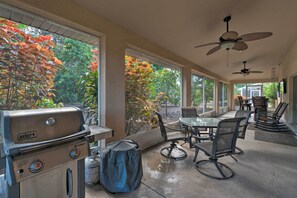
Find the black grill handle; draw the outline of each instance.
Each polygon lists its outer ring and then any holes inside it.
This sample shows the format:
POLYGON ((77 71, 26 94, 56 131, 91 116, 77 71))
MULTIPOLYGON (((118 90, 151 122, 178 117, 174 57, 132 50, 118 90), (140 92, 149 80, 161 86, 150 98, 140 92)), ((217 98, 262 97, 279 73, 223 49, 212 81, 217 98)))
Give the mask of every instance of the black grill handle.
POLYGON ((67 170, 66 179, 66 183, 67 187, 66 185, 67 195, 68 197, 71 198, 73 194, 73 176, 72 171, 69 167, 67 170))
POLYGON ((12 143, 14 142, 9 142, 5 144, 3 144, 4 148, 4 150, 8 155, 23 154, 30 151, 37 150, 50 146, 52 146, 64 143, 75 140, 81 138, 83 138, 91 133, 89 132, 91 131, 85 130, 74 134, 50 140, 32 143, 16 144, 12 143))

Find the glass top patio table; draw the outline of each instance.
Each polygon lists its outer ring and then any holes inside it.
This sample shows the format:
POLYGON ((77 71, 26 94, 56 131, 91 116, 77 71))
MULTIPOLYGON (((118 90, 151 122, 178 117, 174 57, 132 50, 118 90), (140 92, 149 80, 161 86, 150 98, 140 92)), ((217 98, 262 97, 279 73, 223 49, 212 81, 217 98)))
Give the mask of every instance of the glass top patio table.
POLYGON ((218 124, 222 119, 216 118, 205 118, 199 117, 197 118, 179 118, 179 121, 183 124, 192 127, 211 128, 217 128, 218 124))

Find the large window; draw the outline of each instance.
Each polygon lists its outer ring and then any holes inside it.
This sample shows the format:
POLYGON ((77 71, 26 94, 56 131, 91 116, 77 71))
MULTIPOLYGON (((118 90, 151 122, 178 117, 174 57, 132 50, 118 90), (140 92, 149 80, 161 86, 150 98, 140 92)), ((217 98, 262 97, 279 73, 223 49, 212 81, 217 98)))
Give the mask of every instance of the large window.
MULTIPOLYGON (((1 42, 0 47, 0 110, 13 110, 39 108, 57 108, 65 106, 76 106, 81 108, 86 116, 86 124, 98 124, 98 118, 98 46, 83 42, 80 40, 59 35, 42 29, 19 23, 4 18, 0 18, 0 38, 1 42)), ((85 37, 93 38, 92 36, 83 34, 67 28, 70 34, 72 32, 82 39, 85 37)), ((54 26, 62 31, 64 27, 56 25, 52 25, 49 21, 49 29, 54 26)))
POLYGON ((181 70, 175 66, 133 50, 127 49, 125 59, 125 72, 126 82, 125 86, 126 98, 126 125, 125 129, 127 135, 131 135, 156 127, 157 123, 154 113, 154 109, 160 112, 163 118, 167 123, 177 121, 180 114, 181 98, 181 70))
POLYGON ((222 114, 228 111, 228 84, 226 84, 222 82, 220 82, 219 85, 219 114, 222 114))
POLYGON ((191 90, 191 94, 192 106, 194 106, 198 108, 198 113, 201 114, 215 110, 214 109, 214 80, 195 74, 192 74, 191 90))

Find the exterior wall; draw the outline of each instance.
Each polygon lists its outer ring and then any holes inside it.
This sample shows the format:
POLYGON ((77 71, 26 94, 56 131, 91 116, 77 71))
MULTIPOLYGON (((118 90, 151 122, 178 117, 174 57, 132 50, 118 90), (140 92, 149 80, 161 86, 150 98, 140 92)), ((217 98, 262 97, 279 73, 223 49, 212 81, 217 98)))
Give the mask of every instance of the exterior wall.
POLYGON ((184 84, 183 91, 185 95, 183 98, 183 105, 190 106, 190 81, 184 79, 189 77, 189 73, 192 69, 221 80, 227 81, 221 78, 217 75, 212 73, 201 67, 192 63, 185 59, 176 55, 141 36, 125 29, 122 27, 76 4, 70 0, 21 0, 0 0, 1 2, 24 10, 48 19, 63 25, 97 36, 101 38, 101 72, 100 74, 102 79, 101 84, 101 92, 102 96, 101 101, 101 124, 115 130, 115 136, 110 140, 122 139, 125 135, 125 93, 124 62, 125 48, 133 46, 155 54, 178 64, 184 66, 185 76, 183 79, 184 84))
MULTIPOLYGON (((287 79, 287 93, 283 96, 284 101, 289 103, 288 109, 285 113, 285 118, 286 122, 291 123, 293 122, 293 92, 297 90, 293 90, 293 77, 297 76, 297 41, 295 41, 287 55, 281 65, 281 71, 279 75, 279 82, 283 79, 287 79)), ((297 129, 296 125, 291 125, 292 130, 297 134, 297 129)))

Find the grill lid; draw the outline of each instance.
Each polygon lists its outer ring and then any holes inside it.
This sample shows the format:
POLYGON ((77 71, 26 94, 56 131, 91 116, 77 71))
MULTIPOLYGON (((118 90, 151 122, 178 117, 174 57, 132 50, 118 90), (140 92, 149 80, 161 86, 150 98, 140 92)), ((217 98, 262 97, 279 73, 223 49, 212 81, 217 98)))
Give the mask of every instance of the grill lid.
POLYGON ((64 108, 48 109, 21 110, 13 111, 2 111, 2 122, 3 146, 6 154, 14 154, 32 149, 36 149, 50 145, 55 145, 59 143, 76 139, 87 135, 91 132, 84 130, 83 124, 84 124, 82 113, 79 108, 69 107, 64 108))

